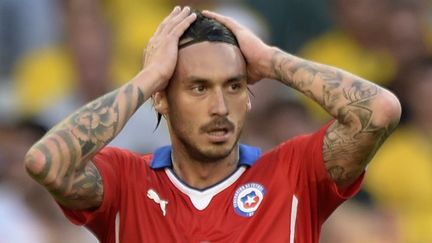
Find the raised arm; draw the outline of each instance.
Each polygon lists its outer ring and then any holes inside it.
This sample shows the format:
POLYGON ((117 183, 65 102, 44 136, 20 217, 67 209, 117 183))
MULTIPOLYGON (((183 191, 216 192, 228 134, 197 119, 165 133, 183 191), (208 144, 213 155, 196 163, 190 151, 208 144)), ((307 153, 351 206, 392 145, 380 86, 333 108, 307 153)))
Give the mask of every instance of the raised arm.
POLYGON ((349 73, 333 67, 312 62, 296 57, 278 50, 274 50, 272 58, 272 77, 303 93, 315 101, 337 120, 327 129, 324 141, 323 149, 324 163, 331 178, 342 188, 349 186, 363 171, 377 150, 398 124, 401 113, 399 101, 392 93, 377 85, 349 73))
POLYGON ((58 202, 67 207, 77 209, 89 209, 98 207, 102 201, 103 191, 100 174, 95 166, 91 161, 92 157, 118 134, 132 115, 153 93, 164 89, 173 73, 177 60, 178 40, 182 33, 196 18, 195 14, 190 14, 190 9, 176 7, 166 19, 161 24, 147 46, 144 58, 144 68, 136 77, 121 87, 93 101, 82 107, 51 129, 42 139, 32 146, 25 156, 25 166, 30 175, 38 182, 48 189, 58 202))
POLYGON ((324 162, 330 177, 343 189, 352 184, 364 170, 366 166, 381 145, 398 124, 401 113, 401 108, 398 99, 390 92, 375 84, 337 68, 308 61, 284 52, 276 48, 266 45, 249 31, 228 17, 210 12, 204 12, 207 16, 212 17, 223 23, 235 33, 247 62, 250 79, 255 82, 263 78, 270 78, 278 80, 308 96, 319 104, 331 115, 335 118, 335 122, 327 129, 324 141, 323 150, 324 162))

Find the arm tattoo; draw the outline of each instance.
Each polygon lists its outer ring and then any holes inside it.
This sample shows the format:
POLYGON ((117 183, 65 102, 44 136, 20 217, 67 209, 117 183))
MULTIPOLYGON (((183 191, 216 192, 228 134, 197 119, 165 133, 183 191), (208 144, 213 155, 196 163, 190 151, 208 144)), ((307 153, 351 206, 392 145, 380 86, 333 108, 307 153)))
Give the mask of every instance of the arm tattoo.
POLYGON ((103 197, 103 190, 102 179, 99 172, 96 167, 93 163, 89 162, 86 166, 81 173, 77 173, 77 178, 74 179, 72 184, 67 186, 69 187, 67 195, 62 192, 58 193, 57 189, 51 190, 51 193, 58 198, 59 202, 65 205, 75 205, 75 201, 83 201, 101 202, 103 197))
POLYGON ((324 139, 323 154, 325 163, 329 176, 341 185, 349 185, 362 172, 379 147, 390 134, 398 123, 398 119, 386 125, 377 125, 376 121, 381 111, 374 107, 383 92, 382 88, 370 82, 361 79, 355 76, 332 67, 307 61, 277 50, 273 55, 272 64, 274 77, 291 87, 303 93, 317 102, 337 120, 328 128, 324 139))
POLYGON ((28 153, 26 160, 30 164, 37 160, 33 159, 35 155, 42 155, 44 159, 43 168, 38 168, 30 172, 33 177, 42 184, 46 186, 60 202, 64 202, 81 198, 83 200, 100 200, 102 193, 102 185, 100 180, 100 176, 96 168, 89 160, 98 151, 113 139, 121 130, 127 121, 132 115, 144 102, 144 95, 139 88, 132 84, 128 84, 103 96, 84 106, 52 129, 32 148, 33 153, 28 153))
POLYGON ((370 161, 378 149, 396 126, 397 123, 390 124, 386 127, 382 128, 377 128, 367 127, 359 131, 351 131, 337 121, 335 121, 328 129, 324 138, 323 149, 323 158, 329 174, 331 178, 341 185, 350 185, 364 169, 369 161, 370 161))

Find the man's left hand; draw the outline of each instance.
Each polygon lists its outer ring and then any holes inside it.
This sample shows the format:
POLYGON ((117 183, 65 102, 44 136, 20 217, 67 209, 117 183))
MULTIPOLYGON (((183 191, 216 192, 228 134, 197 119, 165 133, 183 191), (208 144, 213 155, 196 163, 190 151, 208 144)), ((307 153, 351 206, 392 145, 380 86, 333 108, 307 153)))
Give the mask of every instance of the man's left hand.
POLYGON ((252 84, 264 78, 268 78, 272 76, 271 73, 272 73, 271 62, 273 54, 275 50, 271 47, 266 44, 248 29, 230 18, 204 9, 203 14, 207 17, 212 18, 218 21, 223 24, 233 32, 237 39, 239 43, 241 51, 246 59, 247 65, 248 79, 248 83, 252 84))

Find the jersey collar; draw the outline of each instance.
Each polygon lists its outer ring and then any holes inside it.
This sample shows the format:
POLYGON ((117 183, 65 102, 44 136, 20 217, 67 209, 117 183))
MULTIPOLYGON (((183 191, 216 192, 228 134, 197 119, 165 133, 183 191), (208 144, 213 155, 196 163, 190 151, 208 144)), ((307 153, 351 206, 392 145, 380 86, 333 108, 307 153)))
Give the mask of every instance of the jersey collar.
MULTIPOLYGON (((168 167, 172 167, 171 154, 172 148, 171 144, 167 146, 161 147, 155 150, 150 166, 153 169, 160 169, 168 167)), ((243 165, 250 166, 254 164, 261 154, 261 150, 259 148, 241 144, 239 146, 239 166, 243 165)))

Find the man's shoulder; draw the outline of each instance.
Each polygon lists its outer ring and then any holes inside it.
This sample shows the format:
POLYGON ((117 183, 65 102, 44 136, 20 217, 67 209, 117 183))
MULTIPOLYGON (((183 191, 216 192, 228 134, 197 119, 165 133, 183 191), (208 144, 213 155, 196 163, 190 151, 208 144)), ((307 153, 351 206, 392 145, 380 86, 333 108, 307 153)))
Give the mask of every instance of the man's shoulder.
POLYGON ((263 154, 259 159, 271 158, 275 158, 275 156, 281 159, 286 160, 286 156, 290 157, 297 156, 303 156, 306 152, 306 154, 320 152, 323 150, 319 149, 317 150, 313 148, 322 148, 323 140, 327 129, 332 123, 332 121, 324 125, 319 129, 315 131, 307 133, 297 135, 277 145, 268 151, 263 154))
POLYGON ((274 154, 282 152, 285 152, 297 149, 297 148, 302 147, 308 142, 311 140, 314 140, 311 133, 308 133, 304 134, 300 134, 290 138, 278 144, 274 147, 264 154, 274 154))
POLYGON ((128 164, 139 164, 149 166, 152 159, 153 155, 152 153, 146 153, 144 154, 118 147, 111 147, 109 146, 104 148, 96 154, 92 161, 97 164, 100 163, 109 163, 113 164, 117 163, 117 164, 125 166, 128 164))

